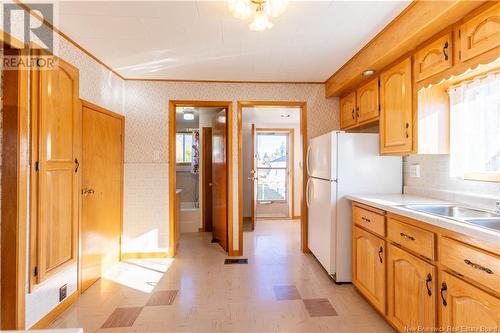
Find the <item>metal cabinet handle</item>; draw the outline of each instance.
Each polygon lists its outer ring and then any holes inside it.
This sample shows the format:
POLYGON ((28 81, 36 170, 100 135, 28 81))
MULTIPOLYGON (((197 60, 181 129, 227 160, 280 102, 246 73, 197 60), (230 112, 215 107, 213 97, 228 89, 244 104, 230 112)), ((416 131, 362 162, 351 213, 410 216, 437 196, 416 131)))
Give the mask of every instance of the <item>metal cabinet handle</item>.
POLYGON ((449 45, 447 40, 443 46, 443 50, 442 51, 445 58, 445 61, 447 61, 449 57, 448 52, 449 45))
POLYGON ((75 169, 75 173, 77 173, 79 168, 80 164, 77 158, 76 157, 74 161, 76 165, 75 169))
POLYGON ((371 221, 371 220, 365 217, 361 217, 362 221, 364 221, 370 223, 371 221))
POLYGON ((381 263, 383 263, 383 256, 382 258, 383 252, 383 248, 381 245, 378 253, 378 254, 380 262, 381 263))
POLYGON ((409 124, 407 121, 405 126, 406 134, 406 138, 409 138, 409 124))
POLYGON ((414 241, 415 239, 416 238, 410 235, 404 234, 406 233, 401 232, 400 235, 402 237, 408 240, 414 241))
POLYGON ((83 195, 90 195, 95 194, 95 190, 93 189, 83 189, 82 192, 83 195))
POLYGON ((493 274, 493 271, 490 269, 479 264, 474 263, 467 259, 464 259, 465 264, 466 264, 474 268, 482 271, 487 273, 488 274, 493 274))
POLYGON ((443 306, 447 306, 447 302, 444 295, 444 292, 447 291, 447 286, 446 282, 442 282, 440 293, 442 300, 442 302, 443 306))
POLYGON ((427 276, 426 281, 426 285, 427 291, 429 296, 432 296, 432 292, 429 284, 432 282, 432 277, 430 273, 427 276))
POLYGON ((352 119, 355 119, 355 111, 353 108, 352 113, 352 119))
POLYGON ((356 117, 359 118, 359 105, 356 109, 356 117))

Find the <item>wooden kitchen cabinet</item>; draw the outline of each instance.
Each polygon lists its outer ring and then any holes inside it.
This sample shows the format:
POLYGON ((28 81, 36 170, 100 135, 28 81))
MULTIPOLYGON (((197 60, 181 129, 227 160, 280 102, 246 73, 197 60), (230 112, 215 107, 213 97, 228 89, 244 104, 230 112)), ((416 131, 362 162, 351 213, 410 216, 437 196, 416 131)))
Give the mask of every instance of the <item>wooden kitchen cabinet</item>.
POLYGON ((377 119, 379 116, 379 83, 378 78, 369 82, 363 86, 358 89, 356 94, 357 100, 357 110, 356 115, 358 124, 364 123, 373 120, 377 119))
POLYGON ((413 150, 413 120, 411 59, 407 58, 402 62, 383 72, 380 77, 380 102, 381 106, 380 121, 380 151, 382 154, 405 155, 410 154, 413 150))
POLYGON ((386 297, 385 280, 385 241, 382 239, 358 227, 354 227, 353 232, 353 275, 352 279, 353 283, 358 289, 381 313, 385 313, 386 297))
POLYGON ((420 327, 429 328, 434 328, 437 324, 435 315, 436 305, 436 294, 435 290, 436 272, 436 268, 432 265, 391 244, 388 247, 387 267, 388 309, 387 318, 401 332, 405 331, 405 328, 416 328, 420 327))
POLYGON ((352 91, 352 93, 340 98, 340 125, 341 129, 345 129, 356 125, 356 93, 352 91))
POLYGON ((500 3, 497 3, 488 9, 465 21, 460 27, 459 33, 460 47, 460 60, 463 62, 488 51, 500 45, 500 3))
POLYGON ((414 66, 415 70, 415 78, 417 82, 420 81, 445 70, 452 67, 453 63, 452 44, 452 36, 451 32, 447 32, 447 33, 419 49, 415 54, 415 62, 414 66))
POLYGON ((499 299, 464 281, 448 273, 443 272, 439 284, 440 296, 438 301, 439 303, 439 310, 440 326, 444 328, 482 328, 490 332, 497 332, 500 327, 500 299, 499 299))

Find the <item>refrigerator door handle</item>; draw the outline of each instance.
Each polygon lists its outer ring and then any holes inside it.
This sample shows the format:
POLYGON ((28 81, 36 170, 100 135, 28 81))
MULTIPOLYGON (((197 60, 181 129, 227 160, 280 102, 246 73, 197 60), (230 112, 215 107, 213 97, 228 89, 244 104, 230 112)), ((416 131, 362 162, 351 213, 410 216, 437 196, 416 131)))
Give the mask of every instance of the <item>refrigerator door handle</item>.
POLYGON ((309 209, 310 207, 310 188, 311 178, 308 178, 308 180, 306 186, 306 204, 309 209))
POLYGON ((306 165, 307 175, 310 176, 309 163, 311 147, 311 145, 308 145, 306 156, 306 165))

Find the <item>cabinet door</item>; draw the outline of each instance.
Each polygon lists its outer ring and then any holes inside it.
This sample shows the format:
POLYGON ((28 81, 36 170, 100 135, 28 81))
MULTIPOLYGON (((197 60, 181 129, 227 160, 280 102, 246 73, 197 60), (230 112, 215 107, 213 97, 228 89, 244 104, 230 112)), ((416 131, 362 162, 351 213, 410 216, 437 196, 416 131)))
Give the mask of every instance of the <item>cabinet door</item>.
POLYGON ((340 122, 341 130, 352 126, 356 124, 356 113, 355 111, 356 107, 355 102, 356 104, 356 95, 354 91, 352 93, 340 99, 340 122))
POLYGON ((449 328, 453 329, 457 328, 457 332, 462 328, 477 328, 479 333, 481 328, 485 332, 497 332, 500 327, 500 300, 464 281, 443 271, 439 285, 441 296, 439 300, 440 320, 440 326, 444 328, 449 328))
POLYGON ((391 244, 388 247, 387 286, 388 290, 388 318, 401 333, 407 329, 415 329, 419 327, 432 328, 436 326, 436 303, 435 280, 436 280, 435 267, 399 248, 391 244))
POLYGON ((37 207, 37 282, 40 283, 56 272, 63 266, 76 261, 77 251, 77 230, 79 217, 80 187, 80 170, 78 169, 80 156, 81 116, 78 82, 78 70, 62 60, 58 60, 56 68, 49 70, 42 70, 33 76, 33 98, 38 99, 33 111, 38 120, 38 157, 39 161, 37 207))
POLYGON ((374 306, 381 312, 385 314, 385 241, 357 227, 354 227, 353 240, 353 283, 364 296, 371 301, 374 306))
POLYGON ((413 115, 412 106, 411 59, 409 58, 399 64, 382 73, 380 79, 381 83, 380 92, 381 111, 380 118, 380 127, 381 153, 390 154, 409 154, 412 150, 412 129, 413 131, 412 116, 413 115))
POLYGON ((378 78, 371 81, 357 90, 357 118, 358 123, 361 123, 376 119, 379 115, 379 95, 378 78))
POLYGON ((460 43, 461 61, 465 61, 479 55, 500 45, 500 2, 485 11, 468 20, 460 26, 460 43))
POLYGON ((416 81, 420 81, 431 76, 441 72, 451 67, 452 65, 452 45, 451 32, 448 33, 423 47, 416 52, 415 57, 415 71, 416 81))

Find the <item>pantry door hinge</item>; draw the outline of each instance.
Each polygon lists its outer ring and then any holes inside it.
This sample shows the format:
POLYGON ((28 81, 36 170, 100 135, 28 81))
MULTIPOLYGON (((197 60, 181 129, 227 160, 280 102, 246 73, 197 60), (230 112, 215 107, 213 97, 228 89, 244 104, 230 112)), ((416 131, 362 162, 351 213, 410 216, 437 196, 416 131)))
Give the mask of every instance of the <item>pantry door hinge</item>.
POLYGON ((38 275, 38 268, 36 265, 33 270, 33 276, 37 277, 36 276, 38 275))
POLYGON ((39 163, 37 160, 34 165, 35 172, 38 172, 39 170, 39 163))

